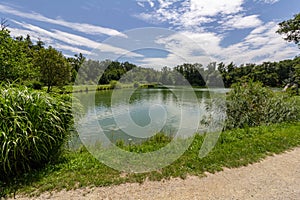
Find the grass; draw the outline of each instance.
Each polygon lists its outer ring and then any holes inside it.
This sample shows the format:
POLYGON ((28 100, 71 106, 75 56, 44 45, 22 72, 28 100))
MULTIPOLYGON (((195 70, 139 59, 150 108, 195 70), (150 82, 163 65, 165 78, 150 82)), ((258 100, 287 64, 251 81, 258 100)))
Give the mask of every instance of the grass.
MULTIPOLYGON (((110 84, 105 84, 103 85, 81 85, 83 86, 75 85, 77 86, 71 85, 67 85, 62 87, 58 87, 56 86, 52 87, 52 91, 50 92, 57 93, 68 93, 66 94, 77 92, 99 91, 104 90, 110 90, 114 89, 112 85, 110 84)), ((142 88, 158 88, 161 87, 156 84, 139 84, 139 87, 142 88)), ((134 88, 134 84, 119 83, 119 87, 121 87, 116 89, 119 89, 124 88, 122 89, 129 88, 134 88)), ((45 93, 47 91, 47 87, 43 87, 42 89, 45 93)))
MULTIPOLYGON (((108 90, 112 90, 113 88, 110 84, 106 84, 104 85, 86 85, 78 86, 68 85, 61 87, 57 87, 55 86, 53 87, 51 92, 54 93, 68 93, 66 94, 77 92, 84 92, 95 91, 108 90)), ((120 84, 120 87, 123 88, 133 88, 133 84, 120 84)), ((45 93, 47 91, 47 87, 43 87, 42 89, 45 93)))
MULTIPOLYGON (((205 157, 201 159, 198 157, 199 151, 204 139, 203 135, 196 135, 192 144, 186 152, 176 161, 171 165, 160 170, 149 173, 137 174, 124 174, 108 167, 98 161, 83 148, 75 152, 66 152, 57 163, 50 164, 45 168, 30 174, 26 174, 12 183, 2 186, 2 193, 10 193, 15 191, 20 194, 37 195, 45 191, 61 190, 63 189, 70 190, 83 187, 105 186, 119 184, 126 182, 142 182, 147 178, 150 180, 157 180, 168 179, 172 177, 179 177, 184 178, 188 175, 204 176, 204 172, 209 172, 214 173, 223 169, 224 167, 231 168, 243 166, 259 161, 267 156, 280 153, 298 146, 300 146, 300 122, 296 123, 285 123, 242 129, 237 129, 226 131, 222 133, 215 148, 205 157)), ((168 138, 163 138, 161 135, 148 141, 143 144, 127 146, 120 144, 123 149, 130 151, 138 152, 153 151, 167 144, 171 140, 168 138)))
POLYGON ((23 173, 42 166, 51 160, 59 157, 60 150, 69 136, 69 125, 71 125, 72 120, 71 105, 69 102, 70 97, 68 96, 62 95, 58 97, 51 96, 48 94, 30 89, 26 87, 6 86, 0 86, 0 133, 0 167, 1 175, 0 180, 4 180, 23 173))

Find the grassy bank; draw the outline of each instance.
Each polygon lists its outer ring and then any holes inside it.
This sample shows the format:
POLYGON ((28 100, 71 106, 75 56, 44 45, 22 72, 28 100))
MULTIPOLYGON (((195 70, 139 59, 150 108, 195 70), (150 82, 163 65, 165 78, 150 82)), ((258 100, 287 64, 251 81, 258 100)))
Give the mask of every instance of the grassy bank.
MULTIPOLYGON (((146 89, 151 88, 166 88, 166 87, 156 83, 146 84, 135 83, 133 84, 117 83, 116 86, 112 85, 113 84, 97 85, 81 85, 83 86, 75 85, 67 85, 62 87, 58 87, 54 86, 52 89, 52 92, 55 93, 71 93, 95 91, 109 90, 116 89, 137 88, 137 87, 146 89)), ((42 89, 45 93, 47 91, 47 87, 43 87, 42 89)), ((207 87, 202 87, 196 86, 193 88, 205 88, 207 87)))
MULTIPOLYGON (((68 190, 83 187, 104 186, 124 183, 125 182, 142 182, 147 178, 150 180, 155 180, 168 179, 172 177, 185 177, 189 174, 192 175, 203 176, 205 171, 213 173, 221 170, 225 167, 231 168, 235 167, 244 166, 258 161, 269 155, 280 153, 298 146, 300 146, 300 122, 289 124, 279 124, 242 129, 236 129, 222 133, 215 148, 205 158, 201 159, 197 156, 205 136, 197 135, 189 149, 176 161, 171 165, 155 172, 140 174, 123 174, 104 165, 90 155, 87 151, 83 149, 76 152, 66 152, 62 158, 55 164, 50 164, 43 170, 25 175, 9 185, 2 185, 2 193, 10 193, 15 190, 18 193, 25 193, 29 195, 37 195, 45 191, 49 191, 66 189, 68 190)), ((162 139, 161 137, 157 137, 143 144, 135 146, 123 146, 123 148, 129 151, 139 152, 147 150, 152 151, 161 147, 169 142, 168 138, 162 139)))
MULTIPOLYGON (((57 87, 53 87, 52 92, 55 93, 66 93, 83 92, 96 91, 107 90, 111 90, 115 88, 112 85, 108 84, 106 85, 91 85, 75 86, 71 85, 65 86, 61 88, 57 87)), ((123 88, 133 88, 133 85, 131 84, 120 84, 120 87, 123 88)), ((47 90, 46 86, 41 89, 46 92, 47 90)))

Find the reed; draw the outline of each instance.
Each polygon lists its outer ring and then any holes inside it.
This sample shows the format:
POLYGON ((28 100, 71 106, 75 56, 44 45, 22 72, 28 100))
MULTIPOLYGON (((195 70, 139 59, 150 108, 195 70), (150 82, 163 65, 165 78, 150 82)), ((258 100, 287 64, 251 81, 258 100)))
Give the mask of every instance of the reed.
POLYGON ((65 96, 55 97, 39 91, 34 91, 24 86, 2 85, 0 87, 1 94, 0 95, 0 167, 1 175, 0 179, 8 179, 26 172, 40 167, 57 158, 61 151, 63 145, 69 134, 69 125, 72 121, 70 97, 65 96))

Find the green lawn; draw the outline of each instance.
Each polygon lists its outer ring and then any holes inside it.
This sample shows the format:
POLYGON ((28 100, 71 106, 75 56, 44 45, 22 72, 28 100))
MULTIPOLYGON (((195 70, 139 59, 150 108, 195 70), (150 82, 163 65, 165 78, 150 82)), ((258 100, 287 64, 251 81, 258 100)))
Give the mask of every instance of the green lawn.
MULTIPOLYGON (((62 158, 55 164, 49 164, 46 168, 36 172, 23 175, 25 176, 8 185, 3 186, 2 193, 9 193, 15 191, 29 195, 37 195, 45 191, 61 190, 64 189, 70 190, 82 187, 99 186, 104 186, 129 182, 143 182, 147 176, 149 180, 155 180, 168 179, 172 177, 180 177, 184 178, 189 174, 191 175, 204 176, 204 172, 209 172, 214 173, 221 170, 225 167, 231 168, 235 167, 244 166, 258 161, 269 155, 280 153, 298 146, 300 146, 300 122, 289 124, 277 124, 269 126, 264 126, 252 128, 231 130, 222 133, 215 148, 205 157, 201 160, 198 156, 204 137, 200 135, 196 135, 192 144, 188 150, 176 161, 171 165, 155 172, 139 174, 127 174, 121 173, 102 164, 83 148, 75 152, 66 152, 62 158)), ((167 138, 156 137, 152 140, 140 145, 132 146, 121 147, 129 151, 139 152, 144 151, 152 151, 161 147, 168 143, 171 139, 167 138)))
MULTIPOLYGON (((84 85, 80 86, 68 85, 61 87, 55 87, 57 86, 52 87, 52 88, 51 92, 56 93, 68 93, 81 92, 94 91, 99 90, 97 91, 104 90, 109 90, 113 89, 111 85, 110 84, 106 84, 104 85, 84 85)), ((133 88, 133 84, 119 84, 118 86, 121 88, 133 88)), ((47 87, 43 87, 42 89, 45 93, 47 91, 47 87)), ((143 86, 142 84, 141 87, 143 86)))

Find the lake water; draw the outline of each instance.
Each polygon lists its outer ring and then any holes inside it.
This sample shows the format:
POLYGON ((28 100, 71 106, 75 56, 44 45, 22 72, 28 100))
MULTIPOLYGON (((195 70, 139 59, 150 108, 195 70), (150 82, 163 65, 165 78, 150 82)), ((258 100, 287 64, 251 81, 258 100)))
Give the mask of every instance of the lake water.
MULTIPOLYGON (((78 118, 76 127, 79 132, 80 138, 84 144, 90 144, 101 143, 101 145, 106 145, 122 140, 126 143, 137 143, 145 140, 159 132, 175 137, 188 137, 192 135, 196 132, 203 132, 207 131, 207 126, 203 126, 206 120, 212 116, 208 115, 214 112, 212 104, 212 99, 219 99, 224 97, 228 89, 198 89, 176 88, 170 88, 166 89, 126 89, 103 91, 84 93, 77 93, 73 95, 79 99, 83 107, 82 115, 78 118)), ((221 112, 221 118, 224 117, 221 112)))

